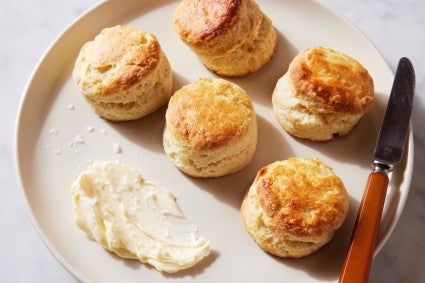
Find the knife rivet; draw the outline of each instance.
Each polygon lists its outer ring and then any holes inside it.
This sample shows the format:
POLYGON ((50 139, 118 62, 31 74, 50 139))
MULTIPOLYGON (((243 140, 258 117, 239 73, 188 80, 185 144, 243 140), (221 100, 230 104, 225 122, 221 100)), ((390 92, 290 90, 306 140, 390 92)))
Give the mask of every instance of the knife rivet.
POLYGON ((393 166, 385 164, 381 162, 374 160, 373 163, 373 172, 377 173, 381 173, 387 175, 388 175, 388 173, 392 171, 393 167, 393 166))

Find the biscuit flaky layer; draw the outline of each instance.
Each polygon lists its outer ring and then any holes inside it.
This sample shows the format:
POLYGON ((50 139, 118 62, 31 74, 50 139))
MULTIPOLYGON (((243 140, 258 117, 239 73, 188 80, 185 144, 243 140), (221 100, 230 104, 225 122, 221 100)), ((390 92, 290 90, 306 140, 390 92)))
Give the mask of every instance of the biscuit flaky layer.
POLYGON ((209 78, 200 78, 194 82, 181 88, 171 97, 166 114, 166 126, 164 132, 164 150, 176 166, 188 175, 199 177, 215 177, 233 173, 241 169, 249 163, 255 151, 257 142, 257 128, 256 115, 251 101, 245 91, 238 86, 223 79, 209 78))
POLYGON ((324 112, 336 112, 344 114, 363 114, 371 110, 374 100, 374 88, 373 81, 367 70, 356 60, 345 54, 329 48, 319 47, 315 47, 304 50, 294 58, 289 67, 289 76, 295 90, 296 95, 306 99, 316 107, 324 112))
POLYGON ((315 251, 328 242, 333 236, 335 232, 342 224, 348 212, 348 196, 341 179, 334 174, 331 168, 317 159, 301 158, 291 158, 284 161, 277 161, 260 169, 252 185, 243 200, 241 211, 247 231, 257 244, 265 250, 273 254, 284 257, 302 257, 315 251))
POLYGON ((361 117, 373 107, 374 99, 374 92, 373 81, 366 69, 359 63, 347 55, 329 48, 315 47, 303 51, 293 59, 289 66, 288 72, 278 80, 274 90, 272 100, 274 113, 281 126, 289 133, 300 138, 306 138, 316 141, 327 141, 337 135, 342 136, 349 134, 361 117))
POLYGON ((174 94, 170 100, 166 115, 166 125, 169 131, 188 147, 197 150, 210 149, 228 145, 244 136, 248 131, 255 112, 251 100, 243 89, 234 84, 222 79, 200 78, 191 84, 184 86, 174 94))
POLYGON ((87 101, 97 114, 104 118, 116 121, 137 119, 152 112, 168 101, 172 90, 172 74, 170 65, 156 37, 152 34, 136 28, 119 25, 109 28, 105 28, 93 40, 86 43, 82 48, 76 61, 73 73, 73 77, 87 101))
POLYGON ((173 15, 173 25, 181 40, 195 52, 206 67, 218 75, 233 77, 244 76, 252 73, 268 62, 276 51, 278 46, 277 34, 273 27, 271 20, 261 11, 257 3, 252 0, 220 0, 216 1, 206 0, 183 0, 176 9, 173 15))

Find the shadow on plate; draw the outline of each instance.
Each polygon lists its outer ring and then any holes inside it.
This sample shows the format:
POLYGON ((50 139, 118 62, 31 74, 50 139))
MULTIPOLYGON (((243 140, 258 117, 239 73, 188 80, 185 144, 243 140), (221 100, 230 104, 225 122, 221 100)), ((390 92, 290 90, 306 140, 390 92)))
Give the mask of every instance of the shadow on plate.
POLYGON ((258 170, 262 167, 277 160, 281 160, 286 159, 294 155, 294 153, 282 135, 279 129, 262 117, 257 115, 258 131, 258 139, 256 151, 250 163, 245 168, 238 172, 226 176, 215 178, 210 178, 206 179, 186 176, 199 188, 209 192, 219 199, 239 210, 243 196, 253 181, 258 170))
MULTIPOLYGON (((166 104, 154 112, 137 120, 122 122, 108 122, 109 125, 128 140, 135 144, 139 145, 141 147, 149 149, 156 152, 164 152, 162 142, 163 130, 165 126, 165 115, 167 108, 167 104, 166 104)), ((176 73, 173 73, 173 92, 189 82, 187 81, 188 80, 176 73)))
MULTIPOLYGON (((214 261, 219 257, 220 253, 215 250, 211 250, 210 254, 194 266, 187 269, 172 273, 161 272, 162 277, 163 276, 167 278, 175 278, 190 277, 194 278, 204 273, 206 269, 213 264, 214 261)), ((156 270, 153 266, 147 263, 143 263, 136 259, 128 259, 120 257, 114 253, 106 250, 103 250, 107 253, 113 257, 118 261, 120 261, 127 267, 134 270, 145 269, 151 270, 152 272, 156 272, 160 273, 160 272, 156 270)))
POLYGON ((200 275, 204 273, 208 268, 208 267, 212 265, 220 255, 219 251, 211 250, 211 253, 199 263, 192 267, 175 273, 162 273, 163 276, 167 278, 179 278, 188 277, 195 278, 200 275))
POLYGON ((373 110, 362 117, 358 123, 347 136, 337 137, 329 141, 323 142, 314 142, 306 139, 302 139, 294 137, 298 142, 323 154, 339 162, 349 164, 355 164, 364 168, 372 168, 371 166, 373 154, 379 131, 380 125, 385 111, 387 95, 379 94, 375 94, 375 104, 373 110))
POLYGON ((294 46, 278 31, 277 32, 279 43, 278 49, 271 60, 261 68, 252 74, 246 77, 230 79, 228 79, 245 89, 250 97, 255 103, 259 103, 265 106, 271 106, 271 97, 276 84, 279 78, 285 74, 288 68, 289 64, 298 52, 294 46))

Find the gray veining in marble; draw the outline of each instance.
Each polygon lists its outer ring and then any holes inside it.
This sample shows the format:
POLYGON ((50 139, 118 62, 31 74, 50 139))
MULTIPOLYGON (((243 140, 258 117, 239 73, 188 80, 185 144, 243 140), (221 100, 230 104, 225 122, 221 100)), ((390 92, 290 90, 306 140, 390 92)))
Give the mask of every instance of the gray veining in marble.
MULTIPOLYGON (((9 1, 1 0, 0 19, 0 86, 0 104, 2 108, 0 115, 0 181, 2 185, 0 203, 0 242, 3 246, 0 261, 0 282, 73 282, 77 281, 59 264, 44 246, 33 226, 18 185, 14 167, 13 139, 15 123, 19 102, 26 83, 40 58, 56 37, 80 15, 100 1, 94 0, 66 0, 62 1, 40 0, 27 1, 21 0, 9 1)), ((412 118, 414 133, 415 153, 414 170, 410 194, 399 222, 387 243, 374 261, 369 282, 425 282, 425 185, 425 130, 425 57, 423 49, 425 45, 425 1, 419 0, 397 1, 393 0, 375 1, 359 0, 351 1, 323 0, 325 4, 345 16, 367 35, 394 70, 400 57, 405 56, 410 58, 415 66, 417 79, 415 103, 412 118)))

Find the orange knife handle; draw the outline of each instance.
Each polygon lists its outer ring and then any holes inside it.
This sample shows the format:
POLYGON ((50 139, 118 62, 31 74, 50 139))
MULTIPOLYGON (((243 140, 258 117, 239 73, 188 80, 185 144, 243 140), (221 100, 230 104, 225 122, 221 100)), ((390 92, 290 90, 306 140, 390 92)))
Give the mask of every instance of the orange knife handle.
POLYGON ((385 199, 387 187, 389 180, 387 175, 383 173, 374 172, 369 175, 362 201, 361 201, 356 221, 349 248, 341 272, 339 280, 340 283, 360 283, 367 282, 374 251, 385 199))

